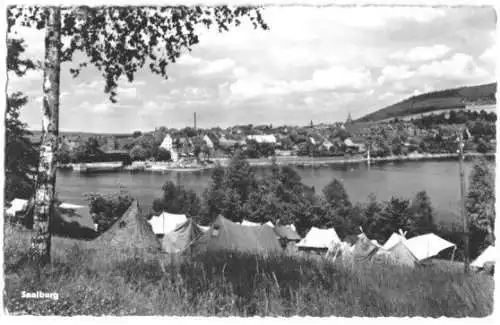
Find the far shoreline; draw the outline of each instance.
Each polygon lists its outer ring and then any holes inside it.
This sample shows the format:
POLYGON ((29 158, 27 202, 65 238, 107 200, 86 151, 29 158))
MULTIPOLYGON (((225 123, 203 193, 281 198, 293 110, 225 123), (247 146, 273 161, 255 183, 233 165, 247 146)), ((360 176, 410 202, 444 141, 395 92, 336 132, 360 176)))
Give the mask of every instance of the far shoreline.
MULTIPOLYGON (((453 160, 458 158, 458 154, 450 153, 442 154, 424 154, 401 156, 397 156, 377 157, 368 159, 367 157, 355 157, 351 158, 347 157, 328 157, 276 156, 276 164, 282 166, 295 166, 301 168, 316 168, 327 167, 333 165, 350 165, 364 163, 371 165, 380 163, 395 162, 420 161, 453 160)), ((213 163, 196 167, 191 165, 189 168, 162 166, 153 170, 142 168, 122 168, 118 170, 100 171, 100 173, 104 173, 120 171, 158 173, 173 172, 190 173, 194 173, 212 169, 219 165, 223 167, 228 167, 231 158, 216 158, 211 160, 213 163)), ((273 163, 273 158, 248 158, 247 160, 250 166, 255 167, 270 167, 273 163)), ((495 158, 497 153, 464 153, 464 159, 468 159, 478 157, 495 158)), ((73 168, 73 163, 65 167, 73 169, 73 172, 79 172, 73 168)), ((64 169, 63 165, 57 167, 64 169)))

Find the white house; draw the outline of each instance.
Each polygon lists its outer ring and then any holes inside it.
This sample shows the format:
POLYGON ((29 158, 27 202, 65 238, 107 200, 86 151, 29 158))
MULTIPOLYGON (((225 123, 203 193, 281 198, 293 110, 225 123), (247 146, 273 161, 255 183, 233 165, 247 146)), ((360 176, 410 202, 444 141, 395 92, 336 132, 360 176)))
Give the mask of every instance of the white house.
POLYGON ((258 143, 267 143, 276 144, 277 140, 275 136, 273 135, 248 135, 247 138, 247 140, 253 140, 257 142, 258 143))
POLYGON ((173 149, 173 140, 170 134, 166 134, 166 135, 160 146, 160 148, 170 151, 173 149))
POLYGON ((326 150, 330 150, 332 146, 333 147, 334 146, 332 142, 327 139, 325 139, 322 144, 322 148, 323 146, 326 150))
POLYGON ((177 161, 179 157, 178 153, 175 149, 173 145, 173 140, 170 134, 166 134, 166 135, 160 146, 160 148, 161 148, 170 152, 172 161, 176 162, 177 161))
POLYGON ((212 141, 208 135, 205 135, 203 138, 203 140, 207 146, 208 148, 213 149, 214 147, 214 145, 212 141))

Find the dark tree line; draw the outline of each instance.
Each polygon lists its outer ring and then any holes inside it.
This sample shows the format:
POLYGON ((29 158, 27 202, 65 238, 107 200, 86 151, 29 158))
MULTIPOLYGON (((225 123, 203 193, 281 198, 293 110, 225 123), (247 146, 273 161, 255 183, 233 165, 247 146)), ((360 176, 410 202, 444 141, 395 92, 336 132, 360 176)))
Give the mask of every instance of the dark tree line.
MULTIPOLYGON (((21 92, 13 92, 7 96, 5 119, 5 175, 4 198, 7 201, 17 198, 29 199, 33 196, 34 177, 38 160, 37 153, 29 137, 32 133, 27 129, 28 125, 20 120, 20 110, 28 101, 27 97, 21 92)), ((21 77, 29 70, 36 68, 32 61, 22 58, 22 55, 25 50, 23 40, 19 39, 8 39, 7 50, 7 71, 21 77)))

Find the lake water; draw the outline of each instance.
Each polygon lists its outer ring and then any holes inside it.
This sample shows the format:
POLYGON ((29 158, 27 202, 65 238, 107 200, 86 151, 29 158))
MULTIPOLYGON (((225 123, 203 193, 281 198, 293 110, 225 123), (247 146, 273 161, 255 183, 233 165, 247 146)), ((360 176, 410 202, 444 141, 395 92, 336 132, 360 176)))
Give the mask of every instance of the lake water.
MULTIPOLYGON (((316 192, 320 192, 327 183, 334 177, 343 181, 352 202, 365 202, 370 193, 374 193, 379 200, 385 200, 394 195, 411 198, 419 191, 423 190, 427 191, 436 212, 436 221, 442 223, 459 222, 459 178, 458 161, 423 161, 417 162, 392 163, 368 167, 364 164, 349 166, 334 166, 318 168, 296 168, 304 184, 315 187, 316 192)), ((200 196, 209 183, 212 170, 208 170, 196 173, 182 172, 172 172, 164 174, 143 172, 139 173, 122 172, 94 174, 81 174, 73 172, 58 171, 57 178, 57 191, 60 199, 64 202, 80 204, 86 204, 82 194, 90 192, 99 192, 103 193, 117 191, 121 185, 133 194, 138 200, 143 211, 148 211, 152 204, 153 199, 161 195, 161 187, 167 181, 179 182, 186 188, 194 190, 200 196)), ((472 166, 472 162, 465 162, 465 172, 467 181, 472 166)), ((257 168, 257 174, 263 177, 269 170, 265 168, 257 168)))

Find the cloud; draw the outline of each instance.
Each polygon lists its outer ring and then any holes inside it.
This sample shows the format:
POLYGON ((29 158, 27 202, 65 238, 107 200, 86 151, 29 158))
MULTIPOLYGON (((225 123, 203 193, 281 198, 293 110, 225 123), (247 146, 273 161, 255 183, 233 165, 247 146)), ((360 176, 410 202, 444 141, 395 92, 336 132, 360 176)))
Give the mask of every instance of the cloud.
POLYGON ((432 62, 421 66, 416 72, 416 74, 422 77, 443 78, 459 78, 465 80, 487 78, 490 74, 485 70, 477 65, 472 57, 463 53, 456 53, 451 58, 444 60, 432 62))
POLYGON ((365 68, 350 69, 340 66, 335 66, 322 70, 316 70, 313 74, 312 80, 310 82, 312 89, 341 89, 345 88, 350 89, 362 89, 366 87, 371 83, 372 79, 370 71, 365 68))
POLYGON ((486 49, 479 57, 479 59, 486 63, 488 63, 495 64, 496 59, 498 56, 496 43, 494 45, 486 49))
POLYGON ((446 55, 451 50, 448 46, 441 44, 437 44, 432 46, 421 46, 415 47, 407 51, 398 51, 391 55, 391 58, 394 59, 414 62, 421 61, 425 61, 438 59, 446 55))
POLYGON ((176 62, 176 64, 181 65, 188 66, 192 66, 197 65, 203 62, 203 61, 201 58, 195 57, 189 54, 184 54, 180 56, 180 57, 176 62))
POLYGON ((390 65, 383 68, 381 72, 381 76, 377 80, 378 85, 382 85, 387 82, 398 80, 408 79, 414 76, 415 72, 410 70, 409 66, 405 65, 401 65, 397 66, 393 65, 390 65))
MULTIPOLYGON (((182 55, 176 63, 168 66, 169 82, 151 73, 147 67, 137 72, 134 84, 120 80, 118 99, 121 106, 110 103, 108 94, 104 94, 104 79, 96 68, 86 68, 76 80, 71 77, 65 63, 61 71, 61 90, 72 94, 64 97, 64 107, 61 111, 61 129, 82 129, 82 125, 92 131, 131 130, 167 124, 174 127, 182 127, 191 121, 193 110, 199 112, 199 123, 208 126, 258 122, 265 118, 271 123, 305 123, 311 120, 345 120, 348 111, 359 116, 417 93, 491 81, 495 76, 495 12, 490 8, 366 6, 358 7, 267 6, 261 14, 270 27, 269 31, 255 30, 249 22, 221 33, 203 28, 199 29, 200 43, 193 47, 193 51, 182 55), (84 107, 80 108, 82 101, 89 101, 84 107)), ((40 105, 34 99, 41 94, 42 74, 20 78, 16 90, 24 91, 31 99, 22 111, 22 116, 30 126, 39 123, 40 105)), ((36 37, 36 32, 26 38, 29 48, 38 48, 43 55, 43 33, 36 37)), ((9 87, 15 83, 10 78, 9 87)))
POLYGON ((389 91, 390 92, 386 92, 379 95, 378 98, 381 100, 386 100, 386 99, 394 97, 396 95, 393 92, 389 91))
POLYGON ((117 90, 117 97, 121 99, 135 99, 139 97, 136 87, 128 87, 126 88, 122 87, 118 87, 117 90))
POLYGON ((372 80, 370 71, 365 68, 350 69, 340 66, 333 66, 326 69, 319 69, 314 71, 310 79, 296 80, 286 80, 278 79, 262 73, 251 74, 245 69, 239 70, 235 75, 241 76, 229 87, 231 94, 237 97, 248 98, 259 96, 274 95, 285 95, 293 93, 312 92, 322 90, 333 90, 340 91, 359 90, 363 89, 371 84, 372 80))
POLYGON ((313 105, 315 101, 313 97, 309 96, 305 98, 304 99, 304 103, 307 105, 313 105))
POLYGON ((205 75, 220 73, 225 71, 228 70, 234 66, 235 66, 235 61, 231 59, 226 58, 224 59, 216 60, 208 63, 205 67, 198 71, 198 74, 205 75))
POLYGON ((106 102, 102 102, 104 103, 101 103, 93 105, 90 106, 91 111, 95 113, 107 113, 111 111, 112 110, 112 106, 108 103, 106 102))
POLYGON ((155 122, 158 118, 158 116, 164 116, 164 114, 169 113, 176 108, 176 105, 168 101, 155 99, 157 100, 151 100, 147 101, 144 105, 139 108, 137 116, 142 119, 151 119, 155 122))

